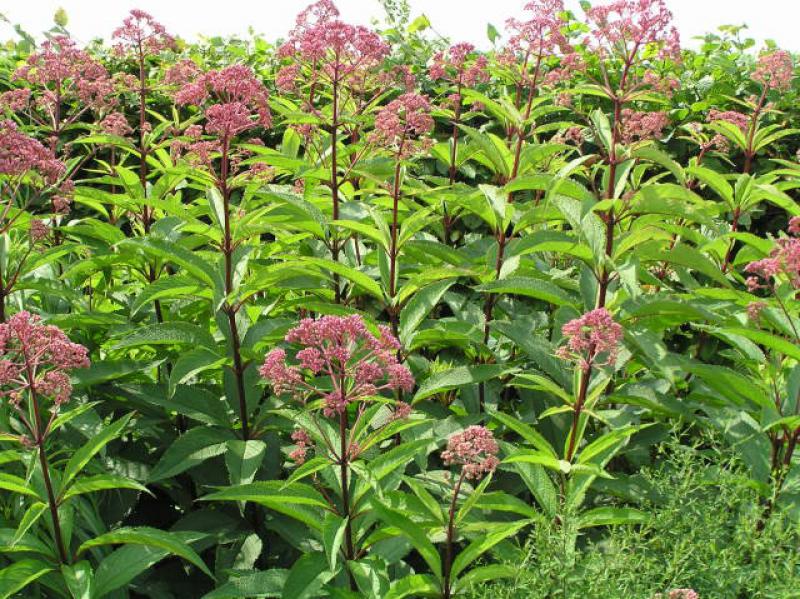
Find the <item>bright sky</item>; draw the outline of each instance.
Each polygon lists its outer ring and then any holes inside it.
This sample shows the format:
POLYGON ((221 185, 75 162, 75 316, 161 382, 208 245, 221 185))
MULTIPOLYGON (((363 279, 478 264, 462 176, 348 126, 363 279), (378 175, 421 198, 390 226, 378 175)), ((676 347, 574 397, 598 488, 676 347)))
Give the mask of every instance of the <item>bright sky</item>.
MULTIPOLYGON (((108 37, 130 8, 140 8, 152 14, 166 26, 168 31, 189 40, 196 39, 197 35, 218 35, 245 34, 250 26, 271 40, 285 35, 293 24, 295 15, 308 4, 309 0, 0 0, 0 11, 13 22, 22 24, 27 31, 36 34, 50 27, 56 9, 63 6, 69 17, 68 28, 77 39, 84 42, 95 37, 108 37)), ((800 37, 796 33, 800 15, 800 0, 666 0, 673 13, 685 45, 691 45, 690 39, 724 24, 749 24, 748 35, 759 41, 773 38, 781 47, 800 52, 800 37)), ((507 17, 520 15, 525 0, 411 0, 414 16, 425 12, 436 31, 454 41, 469 41, 479 46, 487 46, 486 27, 490 21, 500 30, 507 17)), ((371 19, 382 15, 378 0, 338 0, 337 4, 347 22, 369 24, 371 19)), ((12 29, 0 22, 0 40, 10 38, 12 29)), ((577 0, 567 0, 568 6, 577 7, 577 0)))

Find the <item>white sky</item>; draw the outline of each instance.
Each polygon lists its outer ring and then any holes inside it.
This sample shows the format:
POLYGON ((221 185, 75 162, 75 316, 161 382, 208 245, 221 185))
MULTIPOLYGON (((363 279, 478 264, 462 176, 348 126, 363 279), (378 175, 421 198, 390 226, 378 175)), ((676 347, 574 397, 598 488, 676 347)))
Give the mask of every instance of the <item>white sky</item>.
MULTIPOLYGON (((69 15, 68 28, 78 40, 85 42, 95 37, 107 37, 131 8, 140 8, 152 14, 167 27, 168 31, 189 40, 196 39, 198 35, 218 35, 245 34, 250 26, 272 40, 284 35, 292 27, 295 15, 307 5, 309 0, 0 0, 0 9, 12 22, 21 24, 28 32, 35 34, 52 26, 52 16, 58 7, 63 7, 69 15)), ((800 52, 800 37, 797 33, 797 25, 800 20, 800 0, 666 0, 676 19, 684 45, 692 45, 690 38, 712 30, 723 24, 748 24, 748 35, 759 41, 770 38, 786 49, 800 52)), ((435 30, 453 41, 469 41, 479 46, 487 46, 486 27, 490 21, 500 30, 507 17, 520 15, 527 0, 411 0, 414 16, 423 12, 428 16, 435 30)), ((378 0, 337 0, 345 21, 369 25, 371 18, 383 15, 378 0)), ((0 23, 0 41, 13 35, 10 27, 0 23)), ((567 0, 567 4, 576 9, 578 0, 567 0)))

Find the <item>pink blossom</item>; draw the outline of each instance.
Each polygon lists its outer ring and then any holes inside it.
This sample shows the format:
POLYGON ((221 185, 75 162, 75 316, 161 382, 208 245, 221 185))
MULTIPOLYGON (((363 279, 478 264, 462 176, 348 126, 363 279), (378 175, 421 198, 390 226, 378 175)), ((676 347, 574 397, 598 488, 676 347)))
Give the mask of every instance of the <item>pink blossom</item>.
POLYGON ((473 425, 461 432, 451 435, 448 440, 447 448, 440 454, 445 465, 461 465, 464 476, 468 479, 479 479, 498 468, 499 462, 496 456, 499 451, 499 447, 491 431, 482 426, 473 425))
POLYGON ((295 429, 291 435, 291 438, 297 447, 289 454, 289 458, 295 462, 298 467, 305 462, 308 449, 313 446, 313 442, 307 431, 303 429, 295 429))
POLYGON ((658 138, 663 135, 663 130, 667 125, 669 120, 667 114, 663 112, 642 112, 625 108, 622 112, 621 130, 623 143, 627 144, 631 144, 637 141, 641 141, 658 138))
POLYGON ((750 302, 747 306, 746 310, 748 319, 752 321, 758 321, 761 313, 767 306, 767 304, 763 302, 758 301, 754 302, 750 302))
POLYGON ((660 57, 680 60, 680 41, 678 33, 672 23, 673 19, 672 13, 667 9, 665 0, 611 0, 605 4, 589 8, 586 12, 587 17, 592 30, 588 41, 589 49, 602 59, 613 55, 632 63, 640 52, 644 51, 648 45, 654 45, 660 48, 660 57))
POLYGON ((380 110, 375 118, 375 129, 371 136, 371 141, 394 151, 404 158, 423 151, 430 145, 425 139, 416 139, 427 134, 433 129, 434 121, 430 114, 430 103, 426 97, 415 93, 406 93, 395 99, 380 110))
POLYGON ((562 333, 566 339, 566 344, 557 350, 556 355, 562 359, 576 361, 584 370, 594 365, 610 365, 616 362, 623 336, 623 329, 613 318, 606 308, 599 308, 589 312, 578 318, 568 322, 562 328, 562 333))
POLYGON ((755 71, 752 76, 753 80, 760 83, 768 89, 774 89, 778 91, 788 91, 791 87, 791 83, 794 75, 792 58, 790 54, 783 50, 774 50, 776 51, 762 54, 758 59, 755 71))
MULTIPOLYGON (((749 263, 744 269, 746 273, 750 273, 765 280, 769 281, 781 275, 785 276, 793 287, 800 288, 800 238, 783 238, 777 240, 775 246, 771 251, 770 255, 766 258, 749 263)), ((746 282, 749 290, 754 291, 761 287, 756 277, 749 277, 746 282)))
POLYGON ((460 43, 452 46, 447 50, 438 52, 434 55, 432 64, 429 68, 429 76, 434 80, 446 80, 458 88, 465 87, 472 87, 479 83, 488 81, 487 60, 483 54, 470 59, 475 51, 474 45, 467 43, 460 43))
POLYGON ((257 126, 271 127, 271 115, 268 103, 268 93, 263 83, 257 79, 252 69, 243 65, 232 65, 222 69, 209 71, 186 83, 175 93, 175 102, 180 105, 193 105, 201 107, 208 103, 205 113, 208 121, 206 128, 207 132, 229 138, 257 126))
POLYGON ((201 70, 193 60, 189 59, 182 59, 168 68, 164 76, 164 83, 168 85, 172 85, 183 86, 199 77, 201 70))
POLYGON ((128 123, 125 115, 119 112, 112 112, 105 117, 100 123, 100 127, 103 132, 111 135, 115 135, 120 137, 124 137, 132 133, 132 129, 128 123))
POLYGON ((46 239, 50 232, 50 228, 44 221, 37 219, 33 219, 30 223, 30 236, 32 241, 36 243, 46 239))
MULTIPOLYGON (((389 47, 378 34, 365 27, 346 24, 339 19, 339 11, 331 0, 320 0, 309 6, 297 16, 295 28, 290 32, 288 39, 278 50, 278 56, 285 59, 291 58, 306 64, 311 71, 310 81, 322 77, 330 83, 345 83, 349 80, 361 81, 378 73, 378 68, 389 53, 389 47)), ((288 79, 283 79, 283 83, 288 83, 288 79)))
POLYGON ((112 39, 116 41, 115 50, 120 56, 132 51, 142 57, 148 54, 157 54, 167 49, 174 47, 175 41, 171 35, 167 34, 164 26, 158 22, 149 14, 141 10, 135 9, 130 11, 129 15, 123 20, 123 24, 113 32, 112 39))
POLYGON ((394 411, 391 418, 393 420, 404 420, 410 417, 410 416, 413 411, 413 409, 411 405, 405 402, 400 401, 395 404, 394 411))
POLYGON ((0 108, 1 108, 14 112, 21 111, 29 105, 31 94, 31 90, 27 88, 8 90, 0 95, 0 108))
MULTIPOLYGON (((78 48, 74 40, 64 35, 56 35, 44 41, 39 51, 32 54, 27 58, 26 63, 15 71, 13 76, 41 89, 36 102, 39 108, 50 114, 54 112, 57 104, 62 105, 66 100, 75 99, 94 108, 107 107, 111 101, 109 97, 114 91, 112 82, 106 69, 85 51, 78 48)), ((17 97, 17 105, 21 102, 22 96, 17 97)))
POLYGON ((41 319, 24 311, 12 316, 7 323, 0 324, 0 397, 7 397, 17 405, 25 392, 34 392, 38 397, 52 399, 56 408, 68 400, 72 390, 70 379, 67 373, 72 369, 88 367, 87 349, 79 344, 72 343, 58 327, 41 324, 41 319))
POLYGON ((54 154, 39 142, 19 130, 15 122, 10 120, 0 121, 0 175, 8 175, 14 177, 33 172, 40 174, 47 184, 53 184, 65 173, 65 165, 55 158, 54 154))
POLYGON ((269 352, 259 372, 271 385, 276 394, 290 393, 298 397, 305 393, 323 398, 323 413, 329 417, 343 413, 349 404, 360 402, 385 390, 402 389, 406 391, 413 389, 414 379, 407 367, 398 362, 397 353, 400 344, 386 327, 380 327, 378 335, 374 335, 367 328, 361 316, 353 315, 348 317, 324 316, 318 319, 305 319, 287 333, 285 340, 289 343, 300 345, 301 349, 295 355, 299 365, 288 365, 286 352, 282 349, 276 349, 269 352), (309 371, 313 375, 326 375, 330 380, 330 388, 322 388, 304 379, 303 370, 309 371))

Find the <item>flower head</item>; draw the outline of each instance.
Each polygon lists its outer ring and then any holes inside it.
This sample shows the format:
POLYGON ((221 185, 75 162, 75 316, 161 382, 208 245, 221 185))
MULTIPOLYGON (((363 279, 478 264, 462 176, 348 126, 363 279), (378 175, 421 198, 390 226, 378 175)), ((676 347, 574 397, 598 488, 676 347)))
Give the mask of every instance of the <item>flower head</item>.
POLYGON ((464 476, 468 479, 478 479, 495 470, 499 463, 497 456, 499 449, 492 432, 483 426, 472 425, 461 432, 451 435, 448 440, 447 448, 440 454, 445 465, 461 465, 464 476))
POLYGON ((620 57, 631 63, 635 60, 639 52, 643 52, 648 46, 658 46, 660 58, 680 59, 680 41, 677 29, 672 25, 673 15, 667 8, 665 0, 612 0, 604 4, 591 7, 585 12, 592 30, 588 42, 589 49, 601 58, 612 56, 620 57))
POLYGON ((57 160, 52 152, 38 141, 19 130, 15 122, 10 120, 0 121, 0 174, 15 177, 30 173, 40 174, 46 184, 53 184, 65 173, 65 166, 61 161, 57 160))
POLYGON ((19 404, 24 393, 34 394, 38 397, 52 399, 56 408, 68 400, 72 390, 68 373, 71 369, 88 367, 87 348, 78 344, 72 343, 58 327, 41 324, 40 318, 23 311, 12 316, 7 323, 0 324, 0 397, 7 397, 14 403, 19 404))
POLYGON ((467 43, 460 43, 452 46, 447 50, 437 52, 433 57, 433 61, 429 69, 429 76, 435 80, 445 80, 459 87, 471 87, 478 83, 488 81, 487 60, 484 55, 472 56, 475 51, 474 45, 467 43))
POLYGON ((623 336, 623 329, 613 318, 606 308, 599 308, 589 312, 578 318, 568 322, 562 328, 562 333, 567 339, 566 344, 557 350, 557 356, 563 359, 576 361, 585 369, 594 365, 606 365, 613 364, 616 360, 623 336))
POLYGON ((775 51, 762 54, 758 59, 755 71, 752 76, 753 80, 760 83, 768 89, 774 89, 778 91, 787 91, 790 89, 792 80, 794 75, 793 62, 791 55, 786 50, 775 50, 775 51))
POLYGON ((100 127, 103 132, 112 135, 123 137, 131 134, 132 130, 124 114, 117 112, 112 112, 105 117, 100 123, 100 127))
MULTIPOLYGON (((331 83, 345 83, 352 80, 361 81, 377 72, 378 67, 389 53, 389 47, 377 33, 365 27, 347 24, 339 19, 339 11, 331 0, 320 0, 309 6, 297 16, 295 28, 290 32, 288 39, 277 51, 280 58, 290 58, 305 64, 311 71, 310 80, 321 78, 331 83)), ((292 88, 291 76, 299 74, 299 70, 284 71, 280 77, 282 89, 292 88)))
POLYGON ((377 336, 369 331, 360 315, 345 317, 327 316, 317 319, 305 319, 287 333, 285 341, 302 347, 295 353, 296 365, 288 365, 286 351, 280 348, 269 351, 259 372, 271 385, 276 394, 289 393, 299 397, 306 393, 323 399, 323 413, 329 417, 344 412, 349 404, 359 402, 384 390, 402 389, 409 392, 413 387, 414 379, 407 367, 399 363, 397 354, 400 344, 388 329, 382 325, 377 336), (328 387, 324 388, 306 380, 308 374, 311 378, 326 375, 329 379, 328 387))
MULTIPOLYGON (((111 104, 110 98, 114 90, 112 81, 106 69, 85 51, 78 48, 74 40, 64 35, 56 35, 43 42, 39 51, 31 54, 27 59, 25 64, 15 71, 14 78, 21 80, 39 91, 35 99, 36 107, 44 111, 52 114, 57 106, 61 106, 71 99, 95 108, 103 108, 111 104)), ((14 96, 6 96, 6 103, 13 104, 12 110, 24 108, 28 103, 24 101, 24 94, 14 89, 14 96)))
POLYGON ((257 126, 271 127, 271 115, 268 103, 268 93, 265 86, 255 75, 251 68, 238 64, 205 73, 195 73, 196 77, 186 82, 175 94, 175 101, 180 105, 194 105, 200 107, 209 104, 205 112, 207 120, 206 130, 210 133, 229 138, 257 126))
POLYGON ((47 238, 51 229, 44 221, 37 219, 33 219, 30 223, 30 235, 31 239, 35 244, 47 238))
POLYGON ((407 157, 424 151, 430 146, 430 140, 420 136, 425 136, 433 129, 434 123, 430 113, 431 108, 429 100, 424 96, 414 93, 406 93, 392 101, 379 111, 375 120, 375 128, 371 137, 372 142, 390 149, 402 157, 407 157))
POLYGON ((621 118, 622 138, 624 144, 631 144, 638 141, 642 141, 660 138, 663 134, 663 130, 667 125, 669 120, 667 114, 663 112, 641 112, 626 108, 622 110, 621 118))
POLYGON ((166 32, 165 27, 146 12, 138 9, 130 10, 129 15, 123 20, 123 24, 113 32, 112 39, 116 41, 115 50, 120 56, 130 52, 143 56, 151 54, 157 54, 166 49, 173 47, 175 42, 174 38, 166 32))

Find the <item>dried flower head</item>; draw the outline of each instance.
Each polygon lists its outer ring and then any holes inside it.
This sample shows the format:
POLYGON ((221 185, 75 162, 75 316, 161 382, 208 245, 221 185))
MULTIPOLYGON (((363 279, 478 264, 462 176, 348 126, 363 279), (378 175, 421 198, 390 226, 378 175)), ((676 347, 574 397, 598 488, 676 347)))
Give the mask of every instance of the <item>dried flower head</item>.
POLYGON ((566 339, 566 344, 557 350, 556 355, 563 359, 577 362, 584 370, 594 365, 609 365, 615 363, 617 358, 623 336, 623 329, 613 318, 606 308, 599 308, 589 312, 578 318, 568 322, 562 328, 562 333, 566 339))
POLYGON ((307 395, 323 398, 323 413, 329 417, 343 413, 349 404, 360 402, 385 390, 401 389, 409 392, 414 386, 413 376, 406 366, 399 363, 397 354, 400 344, 386 326, 380 326, 378 336, 373 335, 367 328, 361 315, 353 315, 348 317, 326 316, 319 319, 305 319, 286 334, 285 341, 302 347, 295 354, 297 365, 288 365, 286 350, 278 348, 269 352, 259 372, 271 385, 276 394, 290 393, 298 397, 307 395), (329 377, 328 387, 317 386, 312 377, 318 376, 329 377), (306 381, 306 373, 312 378, 311 382, 306 381))
POLYGON ((492 432, 483 426, 472 425, 461 432, 451 435, 448 440, 447 448, 440 454, 445 465, 462 465, 462 472, 466 479, 478 479, 495 470, 499 463, 497 456, 499 449, 492 432))

